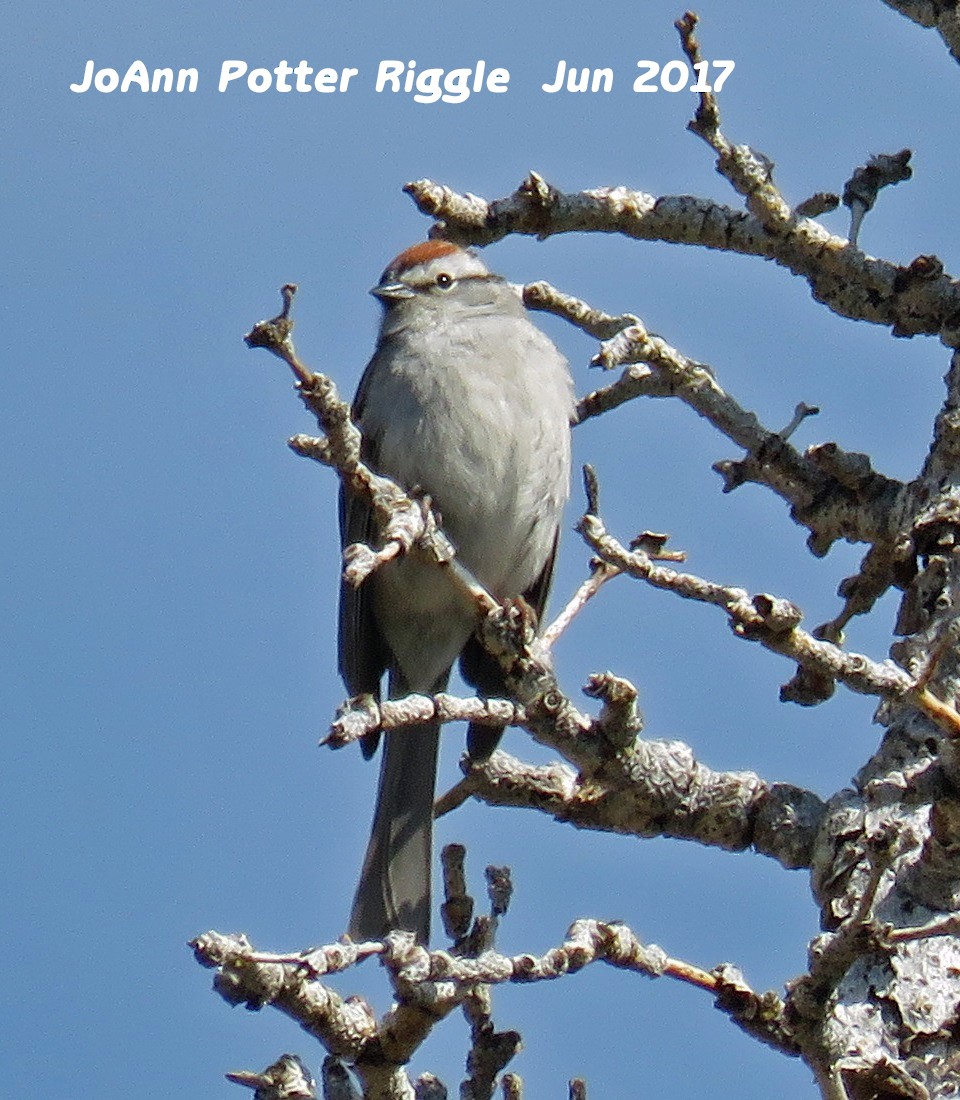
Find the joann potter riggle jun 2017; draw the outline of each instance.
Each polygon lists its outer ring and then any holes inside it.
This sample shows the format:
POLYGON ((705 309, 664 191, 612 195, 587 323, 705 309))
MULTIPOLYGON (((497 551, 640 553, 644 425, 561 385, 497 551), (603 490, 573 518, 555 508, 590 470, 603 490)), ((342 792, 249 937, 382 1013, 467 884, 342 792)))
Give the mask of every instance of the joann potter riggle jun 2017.
MULTIPOLYGON (((455 68, 419 67, 416 60, 383 59, 378 63, 373 89, 377 94, 406 94, 420 104, 459 104, 479 93, 501 94, 508 91, 512 74, 505 68, 491 66, 481 58, 471 66, 455 68)), ((244 89, 253 93, 346 93, 362 81, 358 67, 314 67, 301 59, 294 67, 284 60, 272 67, 250 67, 246 60, 223 60, 216 89, 219 94, 244 89)), ((68 86, 70 91, 78 95, 92 90, 104 94, 138 91, 142 93, 192 93, 197 91, 201 80, 197 68, 149 67, 140 59, 133 61, 122 73, 113 67, 97 67, 91 58, 85 64, 81 80, 68 86)), ((634 93, 667 92, 719 92, 736 65, 733 60, 702 60, 689 65, 677 58, 663 63, 647 60, 636 61, 638 73, 629 89, 634 93)), ((575 68, 561 58, 550 81, 539 85, 540 93, 610 93, 616 84, 613 68, 575 68)))

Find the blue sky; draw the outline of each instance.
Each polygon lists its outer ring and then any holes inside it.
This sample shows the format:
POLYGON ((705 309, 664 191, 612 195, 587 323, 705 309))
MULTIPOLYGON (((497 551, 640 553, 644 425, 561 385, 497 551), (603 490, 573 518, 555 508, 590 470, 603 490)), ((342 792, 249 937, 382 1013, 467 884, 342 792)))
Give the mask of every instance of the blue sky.
MULTIPOLYGON (((243 348, 242 332, 276 309, 280 284, 298 281, 297 343, 303 357, 351 393, 373 344, 378 307, 366 293, 387 261, 429 228, 400 187, 424 175, 492 198, 509 193, 532 167, 563 189, 622 184, 658 194, 697 194, 736 204, 705 146, 684 129, 695 102, 690 92, 632 94, 637 59, 675 60, 677 4, 530 5, 334 0, 58 5, 40 0, 7 27, 2 118, 4 206, 2 454, 3 779, 7 1017, 0 1039, 8 1095, 57 1094, 211 1097, 238 1095, 223 1071, 259 1067, 294 1049, 318 1069, 323 1054, 279 1014, 228 1011, 184 945, 203 929, 242 930, 266 950, 331 941, 342 931, 369 824, 376 768, 315 747, 343 693, 335 672, 334 616, 338 561, 334 477, 286 450, 286 437, 312 428, 279 361, 243 348), (449 69, 485 62, 510 70, 509 92, 444 105, 373 90, 377 63, 390 58, 449 69), (345 94, 216 91, 226 59, 271 68, 282 61, 360 70, 345 94), (197 67, 196 94, 71 94, 89 58, 99 66, 197 67), (610 94, 543 94, 559 60, 615 70, 610 94)), ((487 250, 489 264, 516 282, 542 277, 604 309, 634 312, 685 353, 711 363, 722 384, 773 428, 787 424, 798 400, 822 406, 795 439, 869 451, 882 472, 909 478, 924 456, 948 358, 932 340, 903 341, 815 306, 803 281, 761 261, 672 246, 576 236, 507 240, 487 250)), ((836 190, 868 153, 913 148, 915 179, 885 192, 860 235, 865 250, 900 263, 933 251, 957 271, 955 69, 938 40, 872 0, 834 7, 709 0, 699 5, 704 56, 737 61, 720 99, 727 135, 767 153, 788 199, 836 190)), ((619 917, 672 954, 706 967, 732 960, 762 989, 799 974, 817 920, 805 876, 756 857, 576 832, 527 814, 468 806, 439 824, 439 840, 465 840, 476 890, 486 863, 511 864, 517 892, 499 942, 505 951, 546 950, 577 916, 619 917)), ((559 675, 573 695, 591 672, 609 668, 639 684, 649 736, 686 739, 706 763, 832 792, 845 784, 879 739, 871 701, 842 693, 815 712, 779 705, 776 691, 793 669, 731 635, 719 613, 623 582, 610 585, 559 646, 559 675)), ((810 1073, 745 1039, 698 992, 595 968, 552 987, 505 989, 495 999, 497 1026, 521 1030, 526 1047, 514 1064, 533 1096, 563 1096, 569 1076, 586 1076, 595 1095, 812 1097, 810 1073)), ((598 468, 608 525, 625 540, 641 529, 668 530, 695 573, 796 599, 813 625, 836 611, 835 587, 861 557, 849 546, 814 562, 782 505, 752 486, 725 498, 710 463, 737 453, 686 409, 663 401, 635 404, 576 432, 576 459, 598 468)), ((465 1048, 465 1026, 448 1021, 413 1064, 457 1087, 465 1048)), ((579 392, 598 386, 589 340, 551 319, 542 320, 570 358, 579 392)), ((896 603, 888 597, 869 621, 852 625, 850 646, 884 657, 896 603)), ((554 591, 554 610, 585 574, 588 553, 569 530, 554 591)), ((385 982, 371 963, 337 983, 386 1007, 385 982)), ((446 734, 441 786, 454 780, 463 731, 446 734)), ((537 760, 551 758, 515 732, 506 745, 537 760)), ((575 483, 568 528, 583 504, 575 483)), ((844 234, 844 211, 823 219, 844 234)))

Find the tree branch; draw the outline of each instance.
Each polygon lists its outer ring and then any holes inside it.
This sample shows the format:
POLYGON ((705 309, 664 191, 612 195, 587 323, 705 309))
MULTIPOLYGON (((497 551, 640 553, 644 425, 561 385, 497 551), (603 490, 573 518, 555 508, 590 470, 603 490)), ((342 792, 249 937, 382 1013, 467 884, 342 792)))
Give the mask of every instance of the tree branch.
POLYGON ((499 750, 485 761, 472 763, 465 756, 461 762, 465 778, 437 803, 438 816, 473 796, 492 806, 532 809, 578 828, 642 837, 672 837, 737 852, 749 847, 791 869, 808 866, 825 806, 814 793, 785 783, 768 783, 752 772, 717 772, 698 762, 691 748, 682 742, 639 739, 615 766, 584 776, 561 764, 532 765, 499 750))
MULTIPOLYGON (((765 156, 744 145, 733 145, 720 130, 719 106, 713 91, 700 91, 694 119, 688 125, 688 129, 703 139, 717 154, 717 170, 746 201, 746 206, 768 233, 779 234, 789 230, 794 219, 794 213, 773 182, 773 163, 765 156)), ((695 32, 699 19, 693 12, 689 11, 675 23, 683 50, 693 67, 702 61, 699 44, 695 32)))
POLYGON ((228 1072, 225 1076, 233 1083, 255 1090, 255 1100, 316 1100, 316 1086, 310 1071, 300 1058, 295 1055, 286 1054, 261 1072, 241 1071, 228 1072))
POLYGON ((599 517, 586 514, 577 527, 585 540, 601 558, 625 573, 686 598, 718 606, 727 612, 735 634, 791 659, 817 677, 832 679, 861 694, 875 695, 888 700, 900 699, 914 703, 953 737, 960 735, 960 714, 951 706, 942 702, 890 661, 879 663, 861 654, 849 653, 798 628, 801 611, 788 601, 763 594, 751 597, 745 590, 722 585, 656 565, 642 549, 628 551, 607 533, 599 517))
POLYGON ((607 369, 629 363, 628 368, 615 384, 585 396, 577 406, 580 421, 639 396, 680 398, 733 442, 748 452, 745 460, 717 463, 714 468, 724 477, 727 492, 748 481, 766 485, 791 505, 791 517, 811 531, 809 547, 821 557, 837 539, 873 542, 887 536, 892 514, 900 515, 891 505, 905 487, 899 482, 874 472, 865 456, 847 453, 832 443, 812 447, 802 456, 786 440, 799 421, 816 410, 800 405, 790 425, 777 433, 767 429, 720 386, 711 367, 688 358, 661 338, 649 333, 639 321, 604 343, 593 361, 607 369))
POLYGON ((776 433, 762 426, 757 418, 722 389, 712 368, 689 358, 647 329, 635 314, 610 315, 541 281, 524 287, 523 297, 528 306, 560 316, 603 342, 592 363, 607 370, 623 366, 627 368, 615 383, 586 395, 577 405, 575 424, 602 414, 638 397, 678 397, 748 454, 744 460, 718 462, 714 468, 723 476, 727 492, 749 481, 767 486, 791 504, 791 517, 811 531, 809 546, 817 556, 823 556, 837 539, 871 542, 891 539, 891 518, 901 519, 906 486, 872 470, 868 456, 843 451, 834 443, 820 444, 801 455, 786 441, 803 420, 819 411, 801 402, 788 426, 776 433))
POLYGON ((326 737, 319 744, 333 748, 340 748, 374 732, 385 732, 406 726, 433 723, 469 722, 497 726, 525 726, 526 718, 523 708, 510 700, 500 699, 460 698, 446 693, 431 695, 412 694, 396 700, 377 700, 372 696, 362 696, 346 702, 341 708, 326 737))
POLYGON ((657 196, 623 187, 602 188, 562 194, 534 171, 513 194, 491 202, 426 179, 409 182, 404 188, 422 212, 436 219, 433 234, 462 244, 487 245, 510 234, 533 235, 540 240, 558 233, 581 232, 617 233, 633 239, 687 244, 768 259, 807 280, 814 297, 839 315, 890 327, 896 336, 937 335, 949 346, 960 345, 960 286, 946 274, 935 274, 928 264, 901 266, 869 256, 812 219, 794 215, 773 232, 754 214, 691 196, 657 196))
POLYGON ((799 1053, 783 1013, 783 1002, 774 993, 757 994, 748 986, 736 968, 724 963, 710 971, 671 957, 656 945, 643 943, 626 924, 583 919, 572 924, 563 942, 543 954, 502 955, 490 950, 475 958, 417 947, 408 933, 392 933, 384 943, 381 957, 398 995, 398 1002, 377 1024, 371 1008, 358 997, 345 1000, 318 981, 313 969, 314 958, 350 950, 349 943, 332 945, 298 956, 265 956, 255 951, 244 937, 208 932, 191 941, 198 963, 218 970, 214 987, 231 1003, 245 1003, 256 1010, 270 1004, 286 1013, 334 1054, 352 1063, 365 1088, 365 1096, 401 1096, 403 1067, 436 1021, 484 987, 559 980, 599 961, 647 977, 670 977, 713 994, 717 1005, 748 1033, 790 1055, 799 1053), (284 963, 262 962, 262 958, 287 958, 284 963))
POLYGON ((945 3, 940 0, 884 0, 887 6, 898 12, 914 23, 926 28, 936 28, 954 60, 960 62, 960 14, 955 4, 945 3))
POLYGON ((955 352, 951 357, 949 368, 945 376, 946 392, 943 404, 935 420, 933 435, 928 455, 918 479, 919 487, 937 486, 948 480, 955 479, 960 473, 960 353, 955 352))

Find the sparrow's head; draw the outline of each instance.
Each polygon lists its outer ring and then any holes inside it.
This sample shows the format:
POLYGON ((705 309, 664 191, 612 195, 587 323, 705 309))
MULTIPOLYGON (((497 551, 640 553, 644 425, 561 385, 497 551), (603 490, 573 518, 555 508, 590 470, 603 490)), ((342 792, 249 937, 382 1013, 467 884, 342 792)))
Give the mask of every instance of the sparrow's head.
POLYGON ((371 292, 385 308, 380 331, 383 338, 405 331, 426 333, 492 317, 515 318, 524 316, 525 310, 519 294, 503 277, 491 272, 474 252, 443 240, 427 240, 402 251, 388 266, 371 292))
POLYGON ((502 286, 503 280, 490 272, 475 253, 444 240, 429 240, 412 246, 399 254, 384 271, 378 284, 371 291, 388 309, 392 303, 419 296, 439 298, 458 296, 465 284, 494 283, 502 286))

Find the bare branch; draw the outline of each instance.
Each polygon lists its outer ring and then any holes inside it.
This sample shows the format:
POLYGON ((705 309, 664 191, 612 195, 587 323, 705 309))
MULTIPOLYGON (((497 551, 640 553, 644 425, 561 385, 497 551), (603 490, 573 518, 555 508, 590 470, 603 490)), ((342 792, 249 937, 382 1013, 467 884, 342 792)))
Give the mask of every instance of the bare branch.
POLYGON ((483 762, 460 761, 466 777, 456 788, 460 802, 471 796, 495 806, 532 809, 575 827, 642 837, 661 836, 689 840, 735 852, 750 847, 792 869, 808 865, 824 809, 822 801, 811 792, 786 784, 768 783, 752 772, 716 772, 697 760, 691 748, 682 742, 640 739, 620 761, 590 775, 579 775, 563 764, 532 765, 500 750, 483 762))
POLYGON ((867 164, 859 166, 844 187, 842 202, 851 210, 851 224, 849 238, 852 244, 856 245, 860 228, 865 215, 874 205, 881 189, 912 178, 912 168, 908 165, 912 154, 910 150, 905 149, 896 154, 883 154, 871 157, 867 164))
POLYGON ((794 208, 795 215, 803 217, 815 218, 834 210, 840 205, 840 196, 830 192, 818 192, 797 204, 794 208))
MULTIPOLYGON (((843 607, 834 618, 816 627, 813 632, 813 637, 842 646, 846 625, 854 616, 867 614, 882 595, 894 584, 902 584, 912 570, 913 546, 909 536, 900 536, 879 542, 870 548, 861 563, 858 573, 843 580, 838 587, 838 593, 844 600, 843 607)), ((831 697, 835 688, 834 678, 808 667, 798 666, 796 674, 781 690, 781 699, 811 706, 823 702, 831 697)), ((901 499, 906 499, 908 494, 904 493, 901 499)))
POLYGON ((502 1088, 503 1100, 523 1100, 523 1086, 522 1079, 517 1074, 509 1073, 503 1076, 501 1084, 502 1088))
MULTIPOLYGON (((744 145, 734 145, 721 133, 719 106, 712 91, 701 91, 695 117, 687 127, 703 139, 717 154, 717 171, 728 180, 735 190, 745 198, 747 207, 768 232, 780 233, 790 229, 794 220, 794 213, 774 184, 772 176, 773 163, 765 156, 744 145)), ((692 66, 701 61, 699 43, 695 35, 698 17, 689 10, 675 25, 679 33, 682 47, 692 66)))
POLYGON ((438 723, 470 722, 494 726, 524 726, 527 718, 522 707, 508 700, 500 699, 460 698, 443 692, 432 696, 412 694, 396 700, 377 700, 372 696, 363 696, 347 701, 320 745, 340 748, 373 732, 394 730, 406 726, 438 723))
MULTIPOLYGON (((270 1004, 289 1015, 333 1053, 353 1059, 360 1056, 363 1046, 375 1033, 375 1021, 369 1007, 359 1002, 345 1002, 335 992, 316 981, 312 962, 254 962, 256 955, 250 943, 241 935, 225 935, 212 931, 197 937, 191 944, 198 962, 203 966, 218 968, 214 987, 229 1003, 258 1008, 270 1004)), ((337 949, 332 948, 318 949, 327 955, 337 949)))
MULTIPOLYGON (((773 182, 773 164, 769 159, 746 146, 735 146, 722 134, 718 104, 712 91, 702 91, 696 116, 688 127, 705 140, 718 154, 717 169, 747 201, 747 207, 772 233, 788 228, 800 212, 792 211, 773 182)), ((859 167, 845 186, 842 201, 851 211, 850 243, 855 246, 864 215, 872 208, 881 189, 910 178, 913 171, 909 168, 910 150, 904 150, 897 154, 874 156, 866 165, 859 167)), ((697 17, 689 11, 677 24, 683 49, 693 66, 702 60, 695 32, 697 17)), ((803 214, 809 214, 811 207, 829 209, 831 205, 827 196, 821 196, 818 204, 808 204, 803 214)))
POLYGON ((207 932, 192 943, 199 962, 218 968, 217 988, 234 1003, 241 1001, 258 1008, 270 1004, 289 1014, 333 1052, 351 1061, 371 1095, 386 1096, 386 1084, 424 1039, 433 1023, 458 1003, 476 995, 478 987, 559 980, 599 961, 647 977, 670 977, 714 994, 719 1007, 744 1029, 789 1054, 797 1053, 775 994, 754 994, 736 969, 725 964, 710 971, 669 956, 657 945, 643 943, 625 924, 583 919, 572 924, 563 942, 542 955, 526 954, 507 956, 489 950, 474 958, 416 947, 409 934, 393 933, 386 939, 382 957, 400 1000, 376 1026, 369 1008, 355 997, 345 1001, 318 983, 302 965, 263 965, 244 937, 207 932))
MULTIPOLYGON (((898 699, 913 703, 952 737, 960 736, 960 712, 938 698, 889 660, 879 663, 861 654, 850 653, 799 629, 800 611, 787 601, 764 594, 749 596, 745 590, 721 585, 658 565, 641 549, 630 552, 609 535, 597 516, 585 515, 577 528, 595 552, 623 572, 680 596, 721 607, 728 613, 735 634, 797 661, 802 668, 817 677, 839 681, 857 693, 877 696, 889 700, 898 699)), ((788 691, 784 698, 796 702, 788 691)))
POLYGON ((595 724, 595 729, 600 737, 612 746, 628 747, 642 731, 643 719, 636 705, 638 694, 636 687, 626 680, 608 672, 592 675, 583 689, 588 697, 600 699, 603 705, 595 724))
POLYGON ((843 580, 838 587, 838 595, 844 599, 844 606, 834 619, 817 627, 813 633, 816 637, 842 645, 844 631, 848 622, 855 616, 867 614, 900 574, 911 550, 909 539, 900 538, 891 542, 880 542, 870 548, 861 563, 858 573, 843 580))
POLYGON ((887 5, 913 22, 925 28, 936 28, 954 60, 960 62, 960 16, 955 5, 936 0, 883 0, 887 5))
POLYGON ((468 933, 474 910, 474 900, 467 892, 464 864, 466 849, 461 844, 449 844, 443 847, 441 855, 444 901, 440 909, 445 932, 455 942, 464 938, 468 933))
MULTIPOLYGON (((397 701, 391 721, 404 724, 476 716, 498 721, 521 721, 538 741, 556 748, 577 766, 579 773, 572 787, 564 771, 552 775, 561 781, 545 794, 537 785, 544 777, 535 770, 494 777, 510 795, 486 798, 503 803, 535 805, 584 826, 643 835, 670 835, 737 850, 752 844, 790 867, 808 860, 812 837, 810 822, 820 801, 792 788, 769 786, 750 773, 715 773, 699 764, 686 744, 635 740, 641 722, 635 706, 636 688, 609 673, 592 679, 588 691, 605 702, 599 719, 590 720, 562 692, 540 646, 531 647, 530 622, 519 606, 500 606, 481 623, 481 640, 504 669, 508 691, 523 709, 496 701, 455 701, 445 696, 440 704, 426 696, 397 701), (791 812, 799 826, 789 824, 780 810, 792 799, 796 804, 791 812), (782 827, 778 837, 770 826, 776 820, 782 827)), ((779 633, 787 632, 800 616, 790 604, 758 596, 751 623, 779 633)), ((438 802, 437 815, 451 810, 489 781, 504 754, 496 754, 438 802)), ((378 727, 382 707, 364 699, 336 736, 360 736, 378 727)), ((660 552, 662 540, 650 536, 650 551, 660 552)), ((649 554, 640 548, 644 562, 655 568, 649 554)), ((730 592, 722 589, 723 603, 731 602, 730 592)))
POLYGON ((528 309, 549 312, 566 320, 598 340, 611 339, 624 328, 640 323, 638 318, 632 314, 611 315, 590 306, 585 302, 573 296, 560 291, 543 280, 524 286, 522 293, 523 302, 528 309))
POLYGON ((629 363, 620 380, 581 399, 577 409, 578 422, 600 414, 636 397, 678 397, 748 454, 744 460, 717 462, 714 467, 724 478, 726 492, 748 481, 765 485, 791 505, 791 516, 811 531, 808 546, 821 557, 837 539, 873 542, 887 536, 892 519, 901 519, 902 508, 894 506, 907 490, 901 483, 874 472, 865 456, 843 452, 835 443, 822 444, 801 454, 786 441, 799 424, 817 410, 804 403, 799 404, 790 423, 780 432, 771 431, 721 387, 711 367, 689 358, 637 322, 606 341, 593 361, 607 369, 629 363))
POLYGON ((308 1068, 298 1056, 285 1053, 274 1063, 261 1072, 241 1071, 228 1072, 224 1075, 232 1082, 254 1090, 255 1094, 254 1100, 316 1100, 316 1087, 315 1082, 308 1068))
POLYGON ((432 1074, 426 1073, 420 1076, 414 1084, 414 1100, 448 1100, 448 1092, 443 1082, 432 1074))
MULTIPOLYGON (((460 1085, 460 1100, 488 1100, 492 1096, 497 1078, 521 1048, 521 1035, 515 1031, 496 1031, 492 1013, 493 990, 485 984, 476 984, 464 999, 461 1007, 470 1029, 471 1045, 466 1061, 468 1076, 460 1085)), ((501 918, 507 911, 512 891, 510 868, 489 866, 485 872, 491 915, 478 917, 469 930, 458 939, 454 950, 457 955, 475 958, 494 949, 496 932, 501 918)), ((463 848, 451 845, 450 863, 455 867, 454 880, 462 875, 463 848)))
POLYGON ((642 550, 630 552, 608 534, 598 517, 586 515, 577 527, 592 549, 619 569, 658 588, 671 591, 683 597, 718 606, 727 611, 735 634, 797 661, 804 666, 837 679, 858 693, 896 698, 908 695, 915 686, 907 674, 889 662, 877 663, 862 655, 846 653, 830 643, 823 642, 797 627, 801 617, 799 610, 787 601, 763 594, 751 597, 745 590, 726 586, 655 564, 642 550))
POLYGON ((893 928, 888 926, 883 931, 883 936, 886 942, 893 944, 925 939, 937 936, 960 936, 960 913, 952 913, 944 917, 938 917, 920 926, 893 928))
MULTIPOLYGON (((540 282, 522 291, 527 308, 551 310, 603 342, 597 363, 625 368, 620 380, 582 400, 577 422, 639 396, 679 396, 746 453, 717 465, 728 490, 748 481, 766 485, 785 499, 819 555, 841 538, 870 545, 857 576, 843 582, 841 612, 811 633, 801 629, 801 611, 785 599, 726 586, 664 565, 663 539, 647 536, 625 548, 599 522, 598 484, 588 478, 589 511, 580 529, 599 557, 590 576, 539 642, 523 607, 498 604, 463 575, 477 606, 479 635, 503 668, 510 701, 415 696, 381 705, 365 698, 352 701, 327 740, 339 745, 375 729, 459 720, 522 725, 574 764, 534 768, 499 751, 483 762, 464 763, 465 778, 436 805, 438 814, 474 795, 495 804, 531 807, 578 827, 685 838, 735 851, 751 847, 789 866, 810 866, 825 931, 811 947, 810 972, 782 999, 753 991, 733 966, 706 971, 666 956, 621 926, 578 921, 561 945, 542 955, 501 956, 492 950, 493 934, 510 892, 506 877, 490 872, 491 912, 473 919, 459 849, 444 853, 447 925, 457 942, 453 952, 427 952, 399 933, 382 943, 343 944, 287 956, 257 953, 240 937, 203 936, 193 945, 206 965, 218 965, 217 988, 233 1003, 274 1004, 355 1066, 366 1096, 439 1100, 447 1090, 427 1074, 412 1085, 403 1066, 439 1019, 460 1006, 471 1024, 472 1047, 463 1097, 489 1098, 520 1037, 495 1031, 490 1002, 492 984, 556 979, 598 960, 650 975, 667 973, 705 990, 750 1034, 791 1055, 801 1050, 831 1100, 863 1095, 917 1096, 955 1056, 957 927, 950 914, 960 907, 960 801, 953 796, 960 778, 960 628, 955 610, 960 579, 960 507, 954 497, 960 470, 960 357, 954 360, 926 466, 910 486, 876 473, 867 457, 827 443, 801 451, 787 441, 812 410, 801 404, 784 430, 772 432, 722 390, 711 371, 654 336, 633 314, 609 315, 540 282), (637 687, 608 671, 592 676, 585 691, 602 702, 597 718, 582 713, 556 684, 549 647, 607 579, 622 571, 682 597, 720 606, 735 632, 797 662, 798 673, 781 697, 816 703, 840 684, 882 698, 883 743, 847 789, 825 804, 813 793, 746 773, 715 773, 701 764, 686 744, 642 739, 637 687), (841 649, 844 627, 892 586, 905 589, 893 661, 878 662, 841 649), (324 987, 323 976, 374 955, 382 959, 398 1001, 381 1022, 363 1002, 345 1001, 324 987)), ((689 127, 709 145, 747 212, 686 196, 657 198, 620 187, 565 195, 533 172, 514 195, 492 203, 421 181, 407 188, 447 238, 483 244, 509 233, 601 231, 762 256, 806 278, 814 297, 839 314, 888 326, 895 335, 936 334, 946 345, 960 347, 960 289, 931 254, 900 266, 866 256, 856 245, 860 222, 883 188, 910 176, 909 153, 872 159, 849 180, 842 199, 852 212, 849 242, 809 219, 836 206, 837 196, 822 194, 791 208, 774 181, 772 160, 723 134, 717 99, 705 92, 689 127)), ((360 460, 359 437, 330 380, 307 370, 293 351, 290 306, 295 288, 286 286, 283 313, 250 336, 285 359, 325 435, 290 440, 296 452, 334 467, 347 485, 375 501, 383 537, 379 545, 348 550, 346 575, 353 584, 413 546, 422 546, 459 577, 462 573, 425 500, 413 500, 392 484, 380 485, 360 460)), ((676 23, 689 62, 700 64, 695 15, 676 23)), ((330 1099, 349 1078, 339 1061, 323 1079, 330 1099)), ((908 1, 896 5, 937 21, 945 14, 908 1)), ((520 1096, 520 1078, 505 1076, 503 1096, 520 1096)), ((253 1088, 273 1087, 262 1073, 239 1082, 253 1088)))
POLYGON ((618 575, 618 571, 604 562, 593 562, 590 577, 583 582, 566 606, 542 634, 540 640, 545 650, 550 650, 574 619, 607 581, 618 575))
POLYGON ((294 1019, 303 1029, 320 1041, 329 1052, 352 1063, 360 1080, 366 1100, 395 1100, 411 1093, 404 1066, 435 1025, 461 1002, 467 990, 452 981, 437 981, 430 971, 431 955, 414 944, 412 934, 393 933, 383 945, 353 947, 348 943, 319 948, 298 957, 260 955, 243 936, 207 932, 191 942, 200 965, 218 968, 214 988, 230 1003, 257 1009, 270 1005, 294 1019), (397 1001, 379 1024, 370 1006, 360 998, 345 999, 318 980, 314 960, 341 952, 355 960, 372 948, 380 954, 395 986, 397 1001), (293 961, 261 961, 266 958, 285 958, 293 961))
MULTIPOLYGON (((680 742, 637 740, 641 720, 635 706, 636 690, 630 683, 608 673, 592 677, 586 691, 605 702, 599 718, 592 720, 577 710, 555 685, 547 687, 535 659, 526 658, 522 678, 513 678, 509 686, 531 700, 523 711, 500 700, 460 700, 444 695, 440 706, 430 697, 412 696, 390 709, 393 722, 404 725, 481 717, 502 722, 510 715, 539 741, 558 749, 578 766, 579 776, 562 767, 534 768, 499 751, 482 763, 465 762, 465 778, 436 802, 435 815, 442 816, 473 795, 493 804, 535 808, 581 827, 645 836, 672 836, 737 851, 751 845, 791 868, 807 863, 822 803, 808 792, 782 784, 768 784, 750 772, 718 773, 697 762, 690 747, 680 742)), ((350 713, 350 737, 379 729, 375 703, 368 709, 350 713)))
POLYGON ((522 1047, 522 1038, 516 1030, 496 1031, 490 1012, 486 988, 481 986, 473 995, 464 1000, 463 1010, 470 1026, 471 1036, 471 1046, 467 1059, 468 1078, 461 1084, 460 1097, 464 1100, 486 1100, 493 1095, 496 1079, 522 1047))
POLYGON ((626 364, 631 366, 617 384, 584 397, 578 407, 578 420, 588 419, 637 396, 679 397, 734 443, 753 454, 768 453, 772 461, 767 468, 767 483, 793 502, 805 501, 825 488, 824 479, 815 466, 788 446, 772 447, 773 442, 783 443, 780 435, 762 427, 755 414, 744 409, 720 386, 712 369, 705 364, 691 359, 637 322, 605 342, 593 361, 607 371, 626 364))
POLYGON ((633 239, 682 243, 769 259, 807 280, 814 297, 839 315, 890 327, 895 335, 936 334, 951 347, 960 343, 960 286, 946 274, 932 280, 911 275, 911 269, 868 256, 812 219, 795 216, 772 233, 759 217, 725 205, 689 196, 657 196, 623 187, 602 188, 566 194, 551 187, 534 171, 512 195, 490 202, 473 195, 463 195, 425 178, 407 184, 405 188, 422 212, 436 219, 435 233, 462 244, 486 245, 511 234, 526 234, 544 238, 558 233, 579 232, 618 233, 633 239))
POLYGON ((946 392, 943 404, 935 420, 933 435, 929 452, 918 480, 921 486, 936 485, 955 478, 960 472, 960 353, 955 352, 951 357, 950 366, 945 376, 946 392))

